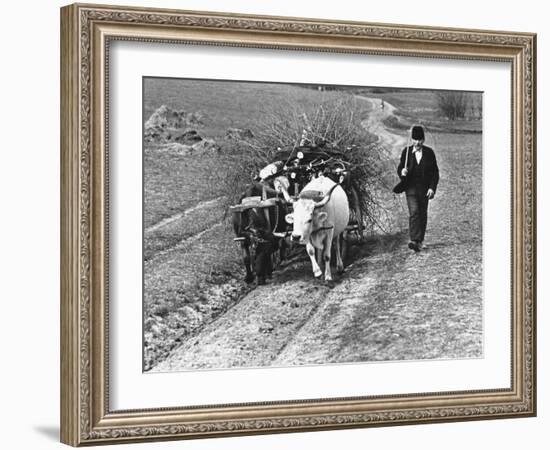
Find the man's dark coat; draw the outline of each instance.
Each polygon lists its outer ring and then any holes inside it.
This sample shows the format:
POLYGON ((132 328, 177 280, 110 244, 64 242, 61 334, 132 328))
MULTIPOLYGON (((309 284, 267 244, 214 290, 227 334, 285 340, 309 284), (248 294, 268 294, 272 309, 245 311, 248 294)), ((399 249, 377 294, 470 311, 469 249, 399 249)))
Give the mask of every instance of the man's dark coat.
POLYGON ((439 172, 434 151, 430 147, 422 146, 422 157, 419 163, 417 162, 412 145, 404 149, 402 153, 400 163, 397 170, 401 180, 399 185, 393 191, 406 192, 407 203, 409 211, 409 227, 410 241, 418 243, 422 243, 426 232, 428 207, 429 199, 427 195, 428 189, 432 189, 435 194, 439 179, 439 172), (404 178, 401 174, 403 168, 404 168, 406 160, 408 173, 404 178))
POLYGON ((417 195, 426 196, 428 189, 432 189, 435 194, 439 180, 439 171, 434 151, 430 147, 422 146, 422 159, 418 164, 413 151, 413 145, 403 149, 399 165, 397 169, 398 174, 402 181, 402 189, 409 194, 413 188, 417 195), (408 173, 406 177, 401 176, 402 169, 405 167, 405 162, 407 158, 407 152, 409 153, 408 158, 408 163, 407 167, 408 173))

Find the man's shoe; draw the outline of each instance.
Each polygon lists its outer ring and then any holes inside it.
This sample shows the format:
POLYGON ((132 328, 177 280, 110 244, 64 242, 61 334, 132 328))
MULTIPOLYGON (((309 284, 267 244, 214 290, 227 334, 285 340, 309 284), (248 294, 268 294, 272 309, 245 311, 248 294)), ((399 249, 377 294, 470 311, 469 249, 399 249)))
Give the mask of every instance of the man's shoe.
POLYGON ((414 241, 410 241, 408 245, 408 248, 415 251, 415 252, 419 252, 420 250, 418 243, 414 241))

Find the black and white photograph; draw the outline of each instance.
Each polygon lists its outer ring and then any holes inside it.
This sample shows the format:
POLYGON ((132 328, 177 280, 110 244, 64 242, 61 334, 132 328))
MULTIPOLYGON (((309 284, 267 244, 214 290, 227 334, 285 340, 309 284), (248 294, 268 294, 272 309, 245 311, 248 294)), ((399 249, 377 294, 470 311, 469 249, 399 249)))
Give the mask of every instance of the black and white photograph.
POLYGON ((143 77, 143 372, 166 372, 359 363, 483 358, 484 350, 482 147, 483 92, 430 90, 409 88, 279 83, 246 81, 143 77))

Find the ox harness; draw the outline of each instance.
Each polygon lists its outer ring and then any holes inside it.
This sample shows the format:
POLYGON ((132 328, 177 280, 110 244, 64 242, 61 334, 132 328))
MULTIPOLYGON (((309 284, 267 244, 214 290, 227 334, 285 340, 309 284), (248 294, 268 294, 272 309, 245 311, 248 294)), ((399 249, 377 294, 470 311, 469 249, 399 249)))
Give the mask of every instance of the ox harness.
POLYGON ((316 203, 322 200, 327 196, 330 198, 332 194, 336 187, 340 186, 340 184, 339 183, 335 183, 326 194, 321 191, 317 190, 305 190, 300 193, 298 197, 300 199, 307 199, 315 201, 316 203))
MULTIPOLYGON (((242 214, 244 211, 252 209, 254 214, 260 214, 256 209, 261 209, 263 213, 268 229, 273 236, 280 238, 284 237, 288 233, 280 233, 276 232, 279 225, 279 211, 281 199, 278 192, 263 183, 262 184, 262 196, 245 197, 241 200, 241 204, 230 207, 230 211, 234 213, 238 213, 242 214), (271 218, 269 212, 270 207, 275 207, 275 223, 272 227, 271 218), (267 197, 268 193, 274 193, 278 196, 269 198, 267 197)), ((330 198, 335 188, 341 184, 335 183, 327 193, 317 190, 310 190, 302 191, 297 198, 312 200, 316 203, 320 202, 328 196, 330 198)), ((258 236, 250 225, 243 230, 251 232, 254 241, 261 242, 267 242, 266 240, 258 236)), ((333 229, 335 226, 325 226, 311 231, 312 235, 321 231, 333 229)), ((241 241, 246 240, 246 236, 235 237, 233 241, 241 241)))
MULTIPOLYGON (((280 204, 282 200, 278 197, 279 193, 262 182, 262 195, 258 196, 246 197, 241 200, 241 204, 229 207, 231 212, 241 214, 245 211, 251 210, 251 213, 257 216, 263 215, 269 233, 276 237, 282 237, 276 231, 279 225, 279 212, 280 204), (275 219, 274 225, 271 220, 269 208, 273 207, 275 211, 274 215, 275 219), (274 193, 278 196, 268 198, 268 193, 274 193)), ((250 238, 253 242, 264 243, 269 241, 259 236, 256 230, 250 224, 243 229, 251 234, 250 238)), ((244 241, 247 237, 241 236, 233 239, 235 241, 244 241)))

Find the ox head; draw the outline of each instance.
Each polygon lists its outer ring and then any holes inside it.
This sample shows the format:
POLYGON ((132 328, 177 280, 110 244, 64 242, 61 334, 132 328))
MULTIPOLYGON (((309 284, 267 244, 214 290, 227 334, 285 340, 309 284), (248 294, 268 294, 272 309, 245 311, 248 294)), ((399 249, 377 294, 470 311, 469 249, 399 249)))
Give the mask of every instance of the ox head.
POLYGON ((315 192, 310 195, 306 192, 303 192, 298 200, 294 202, 294 213, 286 215, 286 220, 289 224, 293 224, 293 229, 291 237, 293 241, 302 244, 306 244, 309 240, 312 233, 324 227, 328 216, 327 212, 320 209, 327 204, 330 199, 331 191, 319 199, 319 193, 315 192))

